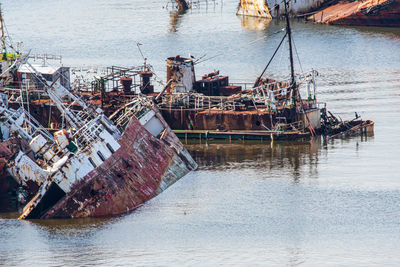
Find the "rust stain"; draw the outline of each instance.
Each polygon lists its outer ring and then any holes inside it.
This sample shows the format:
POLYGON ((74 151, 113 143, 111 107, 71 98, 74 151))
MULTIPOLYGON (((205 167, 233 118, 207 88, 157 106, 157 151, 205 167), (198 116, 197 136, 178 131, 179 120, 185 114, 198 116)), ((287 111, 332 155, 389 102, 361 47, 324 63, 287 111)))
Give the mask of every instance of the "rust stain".
POLYGON ((119 214, 131 211, 151 198, 158 194, 185 174, 197 166, 192 159, 179 155, 179 149, 184 150, 183 146, 169 128, 167 132, 168 137, 163 140, 159 140, 144 129, 137 119, 131 119, 119 141, 121 147, 102 164, 87 174, 84 178, 73 185, 70 192, 48 211, 40 217, 44 219, 55 218, 62 218, 95 217, 119 214), (175 150, 168 141, 175 144, 175 150))
POLYGON ((263 17, 268 19, 272 19, 266 0, 240 0, 240 3, 238 8, 237 15, 241 15, 259 17, 263 17))
POLYGON ((309 17, 306 19, 319 23, 342 25, 376 26, 383 26, 400 27, 400 0, 366 0, 364 1, 342 1, 336 4, 323 9, 309 17))

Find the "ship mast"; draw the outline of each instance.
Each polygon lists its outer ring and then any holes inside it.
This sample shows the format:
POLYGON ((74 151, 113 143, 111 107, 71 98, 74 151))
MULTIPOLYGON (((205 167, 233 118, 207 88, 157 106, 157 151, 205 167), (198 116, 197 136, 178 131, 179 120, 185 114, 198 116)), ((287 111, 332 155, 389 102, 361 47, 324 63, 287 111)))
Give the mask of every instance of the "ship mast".
POLYGON ((3 60, 6 59, 7 59, 7 55, 5 41, 4 27, 4 23, 2 13, 1 2, 0 4, 0 27, 1 33, 2 49, 3 54, 4 52, 3 56, 3 60))
POLYGON ((288 37, 289 47, 290 69, 291 67, 291 85, 292 99, 292 103, 295 109, 296 107, 296 88, 294 72, 293 50, 292 47, 292 35, 288 10, 289 8, 289 2, 286 0, 284 0, 285 8, 286 28, 286 32, 288 37))

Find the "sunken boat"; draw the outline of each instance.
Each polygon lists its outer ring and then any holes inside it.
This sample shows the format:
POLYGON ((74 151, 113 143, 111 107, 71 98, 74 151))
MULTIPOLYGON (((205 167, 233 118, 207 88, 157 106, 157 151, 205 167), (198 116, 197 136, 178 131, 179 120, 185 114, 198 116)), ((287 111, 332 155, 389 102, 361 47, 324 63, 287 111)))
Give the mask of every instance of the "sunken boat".
MULTIPOLYGON (((70 70, 65 67, 56 68, 44 65, 34 65, 35 71, 27 64, 21 65, 15 72, 13 83, 14 88, 9 87, 0 89, 9 96, 9 105, 14 108, 24 104, 31 115, 49 130, 63 129, 64 114, 47 94, 43 84, 36 77, 36 72, 42 75, 49 84, 60 83, 69 91, 78 92, 87 103, 100 107, 109 118, 116 112, 136 99, 145 96, 155 102, 164 119, 178 137, 186 139, 193 138, 197 139, 284 140, 307 140, 318 134, 339 136, 338 134, 356 126, 362 128, 354 133, 372 134, 374 125, 372 121, 364 121, 358 116, 354 119, 347 121, 339 120, 327 110, 325 103, 318 102, 316 95, 317 87, 316 83, 318 72, 314 70, 300 74, 294 73, 290 22, 287 16, 286 31, 273 56, 261 74, 254 83, 230 83, 228 76, 222 75, 217 71, 203 75, 200 79, 196 79, 195 70, 196 61, 191 58, 176 56, 167 59, 167 82, 160 92, 156 92, 151 82, 155 74, 151 66, 145 62, 142 66, 130 67, 107 66, 106 74, 86 83, 79 79, 70 84, 70 70), (289 42, 291 74, 288 78, 281 80, 262 78, 286 38, 289 42)), ((74 101, 70 101, 65 104, 77 111, 83 108, 74 101)))
POLYGON ((341 1, 331 1, 328 6, 321 7, 318 11, 310 13, 306 17, 307 20, 319 23, 338 25, 368 26, 385 27, 400 27, 400 0, 377 0, 354 1, 343 0, 341 1))
POLYGON ((37 80, 42 83, 47 94, 63 115, 66 127, 52 134, 43 127, 22 107, 16 110, 8 107, 8 95, 1 94, 2 101, 1 111, 2 119, 0 123, 4 141, 16 135, 28 143, 28 149, 19 151, 15 157, 7 163, 7 170, 19 184, 33 183, 38 185, 37 192, 24 208, 20 219, 74 218, 108 216, 129 212, 160 193, 189 172, 195 169, 197 165, 179 140, 173 133, 153 103, 147 99, 138 98, 114 116, 114 122, 110 121, 100 108, 89 105, 72 93, 58 82, 51 84, 28 63, 37 76, 37 80), (66 99, 81 106, 81 110, 74 110, 64 103, 66 99))
POLYGON ((241 139, 278 140, 308 139, 318 134, 339 136, 343 132, 349 132, 352 128, 354 133, 369 134, 373 131, 374 123, 370 121, 364 121, 357 115, 355 119, 347 121, 341 121, 328 111, 325 103, 318 103, 316 95, 316 79, 319 73, 315 70, 297 75, 294 70, 292 43, 292 35, 288 11, 289 3, 285 3, 286 30, 284 35, 268 64, 253 84, 230 84, 228 76, 222 75, 217 71, 204 75, 197 81, 195 74, 195 61, 191 58, 184 58, 179 56, 167 58, 167 86, 154 98, 163 116, 178 136, 185 138, 241 139), (286 38, 289 44, 290 75, 287 79, 277 80, 263 77, 271 62, 286 38))
POLYGON ((15 46, 4 32, 4 23, 0 8, 0 23, 2 52, 0 59, 0 189, 0 210, 6 207, 13 197, 18 204, 26 204, 20 219, 70 218, 108 216, 129 212, 166 189, 198 166, 162 117, 158 109, 150 99, 137 97, 124 102, 124 108, 119 110, 113 117, 113 121, 108 119, 108 113, 91 101, 86 102, 81 96, 71 92, 70 79, 70 69, 66 67, 53 67, 45 63, 50 59, 62 60, 60 56, 50 55, 39 56, 21 53, 20 43, 15 46), (29 58, 42 59, 44 63, 33 65, 29 62, 29 58), (4 201, 2 196, 12 196, 4 201))
POLYGON ((291 1, 288 6, 275 0, 240 0, 238 7, 237 15, 251 16, 267 18, 267 19, 284 17, 287 9, 292 16, 314 22, 334 25, 361 26, 390 27, 400 27, 400 0, 364 0, 360 1, 346 0, 305 0, 291 1))

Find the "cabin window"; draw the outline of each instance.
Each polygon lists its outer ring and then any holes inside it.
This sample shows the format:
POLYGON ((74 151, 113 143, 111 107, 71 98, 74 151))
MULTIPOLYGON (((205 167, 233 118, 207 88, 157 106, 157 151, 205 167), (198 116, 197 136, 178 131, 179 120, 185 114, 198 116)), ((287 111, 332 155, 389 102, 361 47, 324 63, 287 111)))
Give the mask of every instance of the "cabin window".
POLYGON ((48 81, 53 81, 53 76, 50 74, 43 74, 43 77, 48 81))
POLYGON ((99 151, 97 151, 98 156, 99 156, 102 161, 105 161, 105 158, 103 154, 99 151))
POLYGON ((96 165, 91 157, 88 158, 88 159, 90 163, 91 163, 94 168, 98 167, 96 165))
POLYGON ((115 152, 111 145, 108 143, 106 143, 107 148, 109 149, 111 153, 114 153, 115 152))

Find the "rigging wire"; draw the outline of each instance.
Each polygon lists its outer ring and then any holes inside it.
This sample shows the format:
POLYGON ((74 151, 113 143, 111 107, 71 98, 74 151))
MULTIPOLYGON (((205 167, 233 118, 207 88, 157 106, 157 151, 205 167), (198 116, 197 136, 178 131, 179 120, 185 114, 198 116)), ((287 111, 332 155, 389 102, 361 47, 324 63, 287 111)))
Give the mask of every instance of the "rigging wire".
POLYGON ((286 50, 287 52, 287 42, 285 42, 284 45, 283 49, 281 49, 281 53, 278 64, 278 69, 282 68, 281 67, 282 59, 285 53, 286 50))
POLYGON ((261 78, 262 77, 269 66, 274 58, 276 54, 279 50, 283 42, 287 36, 287 33, 285 33, 285 34, 280 42, 278 46, 274 52, 271 58, 261 74, 260 75, 256 80, 255 85, 254 83, 254 87, 258 85, 257 84, 261 78))
POLYGON ((210 60, 228 53, 229 52, 230 52, 233 50, 237 50, 251 45, 257 42, 272 36, 282 32, 286 30, 284 28, 280 30, 269 35, 266 35, 262 37, 256 39, 250 42, 236 48, 232 48, 227 50, 223 52, 221 52, 215 55, 196 62, 195 64, 203 63, 204 62, 210 60))
POLYGON ((5 30, 5 36, 3 36, 4 39, 8 46, 16 53, 18 53, 18 51, 14 48, 13 43, 14 43, 9 33, 7 26, 4 22, 4 19, 2 22, 4 30, 5 30))
POLYGON ((300 67, 302 74, 304 72, 302 66, 299 56, 297 50, 294 38, 292 36, 292 39, 294 46, 296 54, 300 67))

